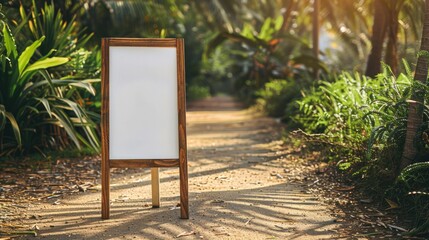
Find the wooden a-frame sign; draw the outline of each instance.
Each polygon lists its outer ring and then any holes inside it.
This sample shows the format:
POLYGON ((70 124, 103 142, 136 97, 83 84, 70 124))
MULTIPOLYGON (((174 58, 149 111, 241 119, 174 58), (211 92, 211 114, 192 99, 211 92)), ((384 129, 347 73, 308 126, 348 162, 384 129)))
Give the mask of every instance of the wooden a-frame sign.
POLYGON ((122 38, 103 38, 102 43, 102 167, 102 219, 108 219, 110 214, 110 168, 151 168, 152 192, 152 207, 160 207, 159 186, 159 167, 179 167, 180 181, 180 204, 181 218, 189 219, 188 199, 187 147, 186 142, 186 119, 184 55, 184 39, 144 39, 122 38))

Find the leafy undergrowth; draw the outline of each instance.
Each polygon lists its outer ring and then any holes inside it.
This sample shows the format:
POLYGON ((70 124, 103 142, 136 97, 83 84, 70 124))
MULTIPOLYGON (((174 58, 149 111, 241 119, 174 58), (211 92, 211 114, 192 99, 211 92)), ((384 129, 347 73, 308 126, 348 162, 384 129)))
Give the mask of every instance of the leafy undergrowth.
POLYGON ((404 72, 397 76, 393 74, 389 67, 384 66, 383 71, 375 78, 370 78, 357 74, 343 73, 332 81, 322 80, 298 102, 300 106, 300 112, 294 118, 302 127, 303 131, 296 131, 310 143, 323 149, 325 161, 331 162, 354 179, 365 192, 379 202, 387 203, 392 208, 401 208, 400 212, 408 217, 412 223, 410 229, 406 234, 417 236, 429 233, 429 207, 428 203, 429 181, 428 169, 427 154, 429 147, 428 132, 428 96, 429 88, 413 79, 413 74, 408 63, 404 61, 404 72), (422 124, 417 126, 418 130, 413 140, 418 153, 409 170, 400 170, 402 152, 405 147, 405 136, 407 132, 407 119, 410 99, 412 95, 417 93, 425 95, 424 101, 418 104, 422 107, 422 124))
POLYGON ((378 198, 367 191, 368 188, 348 173, 343 171, 338 168, 338 163, 334 161, 326 162, 326 155, 325 150, 311 143, 305 141, 302 135, 290 134, 285 140, 286 143, 293 142, 295 146, 299 146, 289 158, 294 162, 309 192, 316 194, 324 202, 329 205, 336 222, 341 222, 345 228, 337 233, 338 239, 428 239, 429 236, 425 235, 409 236, 409 233, 412 229, 413 224, 409 217, 404 215, 400 205, 388 198, 378 198))

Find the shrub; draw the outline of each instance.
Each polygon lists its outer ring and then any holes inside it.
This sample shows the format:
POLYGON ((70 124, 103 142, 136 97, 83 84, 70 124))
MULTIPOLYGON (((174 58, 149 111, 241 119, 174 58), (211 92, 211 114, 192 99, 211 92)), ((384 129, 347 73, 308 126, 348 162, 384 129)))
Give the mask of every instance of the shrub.
MULTIPOLYGON (((99 83, 101 64, 101 53, 98 47, 88 50, 85 47, 94 34, 84 34, 85 29, 80 29, 79 24, 76 20, 76 16, 71 17, 69 21, 64 20, 63 14, 55 8, 55 2, 40 4, 32 0, 31 11, 26 13, 22 4, 19 9, 20 20, 15 29, 18 48, 35 41, 42 36, 46 36, 41 45, 35 53, 33 60, 47 56, 66 57, 70 60, 65 64, 52 68, 49 71, 52 76, 57 78, 66 79, 82 80, 89 79, 97 79, 95 80, 85 80, 92 83, 97 92, 101 92, 101 87, 99 83)), ((80 98, 85 100, 83 105, 95 112, 100 113, 101 102, 101 98, 100 94, 96 95, 91 94, 84 90, 79 90, 74 93, 81 95, 80 98)), ((99 123, 98 116, 95 121, 99 123)))
POLYGON ((295 99, 300 98, 301 94, 297 85, 295 81, 287 80, 273 80, 265 84, 264 88, 260 90, 256 93, 258 97, 257 104, 269 115, 275 117, 284 117, 286 112, 291 112, 291 108, 295 107, 295 99))
MULTIPOLYGON (((410 96, 413 85, 409 72, 395 77, 387 66, 374 80, 358 74, 352 75, 346 72, 340 75, 335 82, 321 81, 318 87, 313 89, 298 103, 300 107, 300 113, 293 118, 300 123, 308 133, 320 133, 324 135, 324 140, 333 143, 340 143, 350 154, 355 156, 352 162, 345 158, 341 163, 343 167, 350 166, 353 173, 365 178, 374 176, 380 179, 375 182, 388 180, 392 182, 397 174, 397 162, 401 152, 397 149, 402 149, 407 115, 407 100, 410 96)), ((408 65, 404 63, 408 70, 408 65)))
POLYGON ((187 99, 192 100, 194 100, 206 98, 210 96, 210 91, 208 87, 201 86, 195 85, 191 85, 187 90, 187 99))
POLYGON ((429 124, 429 106, 426 104, 429 96, 429 90, 427 86, 413 80, 412 73, 407 63, 403 62, 405 71, 396 78, 385 65, 383 71, 375 79, 342 73, 334 82, 320 81, 318 86, 309 91, 299 103, 300 112, 295 116, 295 120, 301 123, 307 133, 303 133, 311 141, 323 145, 327 148, 326 152, 331 154, 332 159, 338 162, 340 169, 346 170, 358 178, 368 192, 381 199, 388 189, 388 196, 397 199, 415 214, 416 232, 429 231, 429 223, 427 219, 429 211, 428 198, 429 175, 427 169, 428 163, 418 163, 405 169, 399 174, 399 163, 402 152, 406 130, 408 102, 415 88, 426 95, 424 106, 424 123, 419 130, 414 142, 420 150, 419 158, 427 159, 429 146, 429 138, 427 133, 429 124))
MULTIPOLYGON (((384 72, 380 74, 374 79, 368 78, 357 74, 353 75, 346 73, 341 74, 334 82, 320 81, 318 87, 313 89, 298 103, 300 107, 300 112, 293 118, 303 125, 305 131, 312 133, 323 133, 330 137, 331 141, 366 143, 370 139, 368 151, 375 147, 379 149, 387 145, 382 143, 383 141, 391 143, 396 142, 400 145, 405 124, 407 113, 407 100, 409 99, 413 85, 412 77, 408 74, 400 74, 397 78, 392 74, 389 68, 385 66, 384 72)), ((367 157, 373 157, 369 151, 367 157)))
POLYGON ((365 108, 369 107, 370 98, 367 91, 372 88, 380 88, 380 81, 359 76, 358 74, 352 75, 348 73, 342 73, 334 82, 324 81, 319 81, 318 85, 305 94, 302 100, 298 101, 299 109, 299 113, 294 116, 294 120, 298 122, 303 126, 304 130, 310 133, 324 133, 333 141, 341 142, 350 141, 359 141, 366 136, 370 129, 365 118, 365 108))
POLYGON ((1 155, 12 155, 16 153, 42 149, 47 147, 54 148, 65 147, 70 144, 64 141, 63 136, 55 135, 55 128, 63 131, 79 149, 82 143, 95 149, 99 149, 99 141, 95 130, 96 126, 91 118, 91 113, 86 111, 83 106, 79 105, 79 95, 74 93, 80 88, 95 94, 94 90, 90 83, 84 81, 52 79, 47 69, 67 63, 69 58, 55 57, 43 57, 33 62, 30 61, 33 57, 45 38, 41 37, 19 54, 13 37, 7 25, 2 23, 4 25, 2 33, 2 46, 0 54, 0 140, 1 155))
POLYGON ((45 39, 33 57, 38 58, 45 56, 73 57, 74 54, 84 48, 86 43, 89 41, 93 34, 88 35, 84 34, 84 31, 78 28, 79 24, 75 20, 75 16, 69 21, 63 20, 63 16, 61 12, 56 10, 53 2, 49 4, 45 1, 43 8, 39 9, 34 0, 32 0, 32 6, 31 11, 28 15, 25 11, 23 6, 21 5, 19 10, 21 19, 20 23, 16 27, 16 32, 18 43, 18 49, 23 45, 27 45, 45 35, 45 39))

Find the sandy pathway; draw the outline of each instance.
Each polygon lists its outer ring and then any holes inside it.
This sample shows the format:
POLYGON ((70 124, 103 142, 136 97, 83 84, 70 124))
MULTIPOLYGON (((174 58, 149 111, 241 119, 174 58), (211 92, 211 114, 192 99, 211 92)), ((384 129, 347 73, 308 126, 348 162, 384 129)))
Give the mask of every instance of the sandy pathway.
POLYGON ((241 110, 231 99, 223 97, 197 103, 191 106, 187 115, 188 127, 190 220, 179 220, 179 210, 176 206, 179 192, 178 169, 161 169, 161 208, 153 210, 150 206, 150 176, 148 170, 133 170, 123 174, 115 174, 112 179, 111 199, 113 203, 111 209, 111 219, 102 221, 100 217, 100 191, 95 190, 61 199, 56 205, 49 203, 34 205, 28 211, 36 216, 28 224, 37 225, 39 235, 44 239, 171 239, 179 237, 181 239, 330 239, 337 229, 341 228, 329 214, 329 208, 308 192, 302 184, 293 180, 284 170, 292 167, 288 163, 288 151, 281 144, 281 126, 272 119, 256 115, 246 110, 241 110))

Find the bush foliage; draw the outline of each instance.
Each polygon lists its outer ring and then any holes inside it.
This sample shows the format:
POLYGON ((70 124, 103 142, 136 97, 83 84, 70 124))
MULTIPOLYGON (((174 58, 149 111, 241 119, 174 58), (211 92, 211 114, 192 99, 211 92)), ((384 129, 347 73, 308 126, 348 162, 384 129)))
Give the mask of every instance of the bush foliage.
POLYGON ((77 76, 80 70, 79 66, 89 65, 89 55, 82 48, 88 37, 83 37, 74 30, 75 22, 63 23, 60 13, 56 13, 52 5, 46 5, 39 14, 33 1, 33 11, 30 18, 21 6, 20 11, 21 21, 12 26, 2 21, 2 36, 0 46, 0 138, 0 156, 15 156, 19 154, 37 151, 42 152, 48 149, 62 149, 73 146, 79 149, 84 145, 98 151, 100 145, 97 129, 98 114, 87 110, 86 97, 95 96, 96 92, 92 83, 100 80, 81 80, 72 77, 73 75, 77 76), (83 44, 77 39, 82 37, 83 44))
MULTIPOLYGON (((299 102, 299 112, 294 116, 294 120, 301 124, 310 137, 311 141, 323 144, 330 149, 328 159, 336 161, 340 169, 347 171, 358 179, 368 191, 381 199, 385 197, 393 198, 416 215, 416 226, 423 226, 429 224, 425 221, 429 213, 429 206, 427 202, 429 179, 427 172, 428 163, 416 163, 399 172, 399 163, 404 143, 406 128, 408 104, 412 92, 417 89, 428 96, 429 90, 426 86, 414 81, 408 64, 404 62, 405 73, 401 73, 398 77, 392 74, 389 68, 385 65, 383 71, 375 78, 370 78, 356 74, 343 73, 332 81, 319 81, 299 102)), ((419 146, 421 158, 414 161, 426 160, 428 144, 429 105, 425 99, 424 106, 424 121, 415 140, 415 144, 419 146)), ((427 231, 427 229, 416 227, 420 231, 427 231)))
POLYGON ((257 98, 258 96, 257 104, 265 110, 270 116, 277 117, 282 117, 287 116, 292 112, 292 109, 296 108, 296 104, 295 100, 301 96, 300 89, 296 82, 292 80, 272 80, 264 85, 264 88, 256 92, 257 98))

